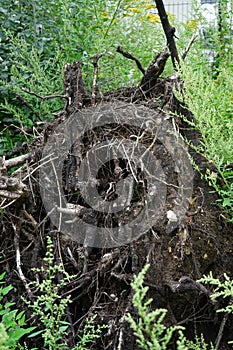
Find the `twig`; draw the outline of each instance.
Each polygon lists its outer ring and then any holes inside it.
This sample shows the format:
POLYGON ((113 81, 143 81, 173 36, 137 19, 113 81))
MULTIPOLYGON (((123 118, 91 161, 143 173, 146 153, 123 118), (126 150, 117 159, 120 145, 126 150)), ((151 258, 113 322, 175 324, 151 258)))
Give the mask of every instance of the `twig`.
MULTIPOLYGON (((187 276, 182 276, 177 283, 177 281, 165 281, 165 284, 171 289, 173 293, 181 293, 191 291, 196 291, 204 294, 210 297, 213 293, 206 289, 201 283, 197 282, 191 278, 187 276)), ((212 299, 210 300, 214 303, 216 303, 216 299, 212 299)))
POLYGON ((58 159, 58 157, 57 156, 53 158, 50 158, 46 161, 44 161, 42 164, 42 160, 45 160, 47 158, 52 156, 53 154, 54 153, 47 155, 47 156, 40 160, 40 164, 35 168, 31 171, 32 172, 28 174, 21 180, 24 181, 35 172, 40 168, 46 164, 54 160, 58 159))
POLYGON ((62 266, 63 271, 65 271, 65 269, 63 261, 61 248, 60 237, 60 232, 58 232, 56 233, 57 243, 58 253, 60 261, 60 262, 62 266))
POLYGON ((58 98, 63 98, 68 100, 68 96, 64 95, 57 94, 53 95, 48 95, 42 96, 33 91, 29 91, 24 88, 21 88, 22 91, 29 94, 37 97, 43 100, 58 98))
MULTIPOLYGON (((30 189, 32 196, 35 207, 36 205, 36 203, 35 196, 32 183, 31 178, 31 177, 30 175, 28 179, 30 189)), ((27 174, 31 175, 30 174, 30 169, 28 165, 28 162, 26 162, 27 170, 27 174)))
POLYGON ((123 325, 124 321, 125 322, 124 318, 125 320, 126 313, 124 313, 124 314, 119 321, 120 326, 118 342, 117 350, 122 350, 124 345, 123 330, 124 330, 123 325))
POLYGON ((4 164, 5 163, 6 168, 10 169, 11 168, 18 165, 23 164, 26 160, 30 160, 32 156, 32 154, 30 153, 26 153, 28 154, 21 155, 17 157, 6 160, 5 160, 4 164))
POLYGON ((116 50, 116 52, 120 53, 125 57, 134 61, 135 61, 136 64, 138 68, 143 74, 143 75, 145 74, 145 70, 142 66, 139 60, 135 57, 129 53, 127 52, 122 50, 120 46, 118 46, 116 50))
POLYGON ((27 142, 24 142, 21 146, 17 147, 13 150, 6 153, 5 156, 6 159, 9 159, 16 155, 20 154, 20 153, 28 151, 28 146, 27 142))
POLYGON ((22 271, 21 266, 21 261, 19 245, 19 235, 16 228, 14 224, 12 222, 12 226, 14 230, 14 243, 16 254, 16 263, 17 269, 19 276, 23 283, 25 287, 25 288, 30 296, 32 295, 31 289, 30 288, 22 271))
MULTIPOLYGON (((215 350, 218 350, 219 348, 220 343, 223 335, 224 328, 226 324, 229 314, 229 313, 226 312, 223 317, 220 327, 217 338, 216 337, 215 346, 215 350)), ((233 297, 231 297, 228 305, 229 306, 233 304, 233 297)))
POLYGON ((98 64, 99 59, 105 55, 106 54, 112 54, 112 52, 108 51, 107 52, 103 52, 99 54, 94 55, 93 60, 94 71, 93 75, 92 90, 92 104, 96 103, 95 102, 96 97, 98 89, 97 79, 98 77, 98 73, 99 69, 98 64))
POLYGON ((182 59, 183 61, 186 57, 192 45, 196 40, 198 37, 198 33, 194 33, 192 37, 189 42, 185 48, 183 53, 182 55, 182 59))
POLYGON ((145 73, 139 85, 139 89, 140 88, 146 93, 148 93, 155 85, 159 77, 162 73, 164 69, 167 60, 170 55, 168 50, 167 47, 160 52, 158 54, 153 60, 148 68, 145 73))
MULTIPOLYGON (((59 206, 62 207, 62 196, 59 182, 56 169, 54 163, 52 159, 51 162, 54 173, 57 185, 57 187, 59 198, 59 206)), ((60 233, 61 229, 62 215, 61 211, 59 215, 59 221, 58 230, 60 233)))

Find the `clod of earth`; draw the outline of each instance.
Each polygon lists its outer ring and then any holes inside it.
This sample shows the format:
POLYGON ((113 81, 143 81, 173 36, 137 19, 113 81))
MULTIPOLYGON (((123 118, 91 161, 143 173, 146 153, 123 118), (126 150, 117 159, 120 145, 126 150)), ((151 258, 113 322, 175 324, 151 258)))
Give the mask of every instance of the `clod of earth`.
MULTIPOLYGON (((95 84, 92 93, 87 93, 79 63, 67 64, 64 82, 66 103, 64 108, 51 123, 46 125, 40 137, 24 145, 24 155, 16 154, 17 158, 1 159, 0 170, 0 193, 2 210, 0 224, 2 268, 7 271, 7 281, 13 284, 17 291, 14 295, 14 300, 21 306, 21 296, 27 293, 37 293, 28 289, 28 282, 36 277, 30 268, 40 267, 45 250, 45 242, 48 235, 52 236, 55 249, 55 262, 61 261, 66 271, 76 276, 75 281, 68 284, 60 291, 63 296, 71 295, 72 302, 68 308, 74 332, 68 334, 68 343, 72 346, 76 332, 82 327, 84 319, 93 314, 97 314, 96 323, 112 325, 92 349, 102 349, 113 348, 110 344, 118 344, 120 331, 123 336, 121 340, 124 349, 138 349, 135 339, 126 322, 122 322, 122 316, 132 309, 132 293, 130 282, 146 263, 151 263, 145 282, 150 288, 149 294, 153 299, 153 308, 160 307, 169 309, 166 319, 166 325, 182 324, 186 326, 187 335, 192 339, 197 334, 203 333, 206 339, 214 342, 221 323, 221 315, 216 313, 217 304, 210 300, 211 290, 195 281, 211 270, 217 278, 226 273, 232 276, 233 266, 232 253, 233 249, 232 234, 232 224, 226 222, 219 208, 214 204, 217 197, 211 190, 199 172, 194 171, 192 197, 179 202, 179 177, 180 169, 162 142, 155 137, 156 129, 152 132, 151 126, 142 126, 117 124, 117 118, 113 124, 90 127, 79 140, 79 130, 73 130, 73 138, 67 153, 60 160, 60 167, 61 181, 60 195, 64 196, 66 202, 52 203, 52 187, 44 188, 46 201, 50 201, 51 207, 47 208, 42 200, 40 171, 42 165, 49 165, 52 174, 51 158, 43 158, 43 151, 55 129, 72 117, 80 117, 82 111, 97 109, 96 118, 101 117, 106 110, 113 111, 113 106, 128 106, 136 112, 141 110, 150 111, 149 116, 155 124, 159 120, 177 130, 184 137, 196 144, 200 141, 201 135, 187 124, 180 116, 184 115, 189 119, 195 118, 179 102, 173 92, 173 88, 183 82, 176 76, 165 79, 158 78, 169 55, 165 49, 157 58, 147 70, 139 86, 108 93, 100 96, 95 84), (88 235, 81 238, 70 233, 62 234, 62 223, 57 221, 55 226, 53 219, 56 215, 63 218, 73 230, 80 220, 100 228, 118 228, 138 216, 147 203, 146 199, 151 189, 151 183, 147 181, 147 169, 140 166, 130 158, 130 145, 125 154, 113 156, 101 164, 93 181, 96 192, 102 202, 110 208, 113 201, 117 201, 119 185, 124 182, 121 194, 129 191, 132 195, 124 198, 128 210, 109 213, 99 211, 84 200, 79 178, 82 161, 91 150, 107 140, 113 144, 117 138, 120 150, 121 140, 140 141, 144 149, 153 153, 163 171, 160 179, 166 187, 163 207, 158 220, 144 232, 124 244, 99 245, 89 239, 88 235), (175 207, 179 203, 182 214, 180 218, 175 207), (13 166, 17 166, 17 171, 9 172, 13 166)), ((190 148, 186 148, 203 174, 209 167, 208 161, 190 148)), ((233 332, 233 322, 230 318, 225 326, 223 344, 227 347, 228 338, 233 332)), ((57 141, 62 147, 64 135, 57 133, 57 141)), ((154 213, 150 208, 151 219, 158 214, 155 207, 154 213)), ((145 125, 148 117, 145 112, 145 125)))

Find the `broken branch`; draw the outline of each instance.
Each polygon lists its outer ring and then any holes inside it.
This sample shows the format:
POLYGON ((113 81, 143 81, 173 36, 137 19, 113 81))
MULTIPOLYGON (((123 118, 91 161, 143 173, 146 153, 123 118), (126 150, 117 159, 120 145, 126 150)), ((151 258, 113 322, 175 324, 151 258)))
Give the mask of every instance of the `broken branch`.
POLYGON ((118 46, 116 50, 117 52, 122 54, 125 57, 134 61, 135 61, 136 64, 138 68, 143 74, 143 75, 145 74, 145 70, 142 66, 139 60, 135 57, 129 53, 125 51, 122 50, 120 46, 118 46))
POLYGON ((169 22, 167 14, 162 0, 155 0, 156 5, 158 12, 166 37, 169 50, 170 51, 174 69, 177 70, 177 64, 179 69, 180 66, 180 61, 179 57, 174 38, 175 34, 175 27, 172 27, 169 22))

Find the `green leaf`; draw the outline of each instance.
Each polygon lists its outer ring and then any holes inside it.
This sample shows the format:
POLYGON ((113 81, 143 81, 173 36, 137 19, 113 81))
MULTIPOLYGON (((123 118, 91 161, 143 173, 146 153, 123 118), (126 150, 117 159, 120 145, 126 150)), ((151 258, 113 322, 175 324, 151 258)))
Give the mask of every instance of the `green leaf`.
MULTIPOLYGON (((40 330, 40 331, 35 332, 29 335, 28 334, 28 338, 36 337, 38 335, 44 332, 44 330, 40 330)), ((35 326, 35 328, 36 328, 36 327, 35 326)))
POLYGON ((60 333, 65 332, 68 328, 70 326, 66 325, 68 326, 63 326, 59 327, 59 331, 60 333))
POLYGON ((9 309, 11 306, 15 305, 15 302, 9 302, 4 305, 5 309, 9 309))
POLYGON ((16 326, 17 325, 15 321, 15 317, 16 317, 17 310, 13 310, 11 311, 6 314, 4 314, 2 320, 4 324, 6 329, 8 329, 16 326))
POLYGON ((224 198, 223 203, 223 207, 225 207, 231 205, 232 200, 230 199, 232 198, 224 198))
POLYGON ((0 281, 3 280, 4 276, 5 276, 6 272, 2 272, 4 273, 0 274, 0 281))
POLYGON ((35 329, 37 327, 30 327, 28 328, 17 328, 8 332, 9 339, 8 342, 10 346, 17 343, 23 336, 29 333, 35 329))
POLYGON ((5 287, 1 290, 1 294, 5 296, 6 295, 10 292, 9 291, 13 289, 13 286, 9 285, 10 286, 5 287))
MULTIPOLYGON (((22 311, 18 313, 16 317, 16 321, 17 320, 24 323, 25 321, 25 315, 24 311, 22 311)), ((22 323, 21 324, 22 326, 22 323)))

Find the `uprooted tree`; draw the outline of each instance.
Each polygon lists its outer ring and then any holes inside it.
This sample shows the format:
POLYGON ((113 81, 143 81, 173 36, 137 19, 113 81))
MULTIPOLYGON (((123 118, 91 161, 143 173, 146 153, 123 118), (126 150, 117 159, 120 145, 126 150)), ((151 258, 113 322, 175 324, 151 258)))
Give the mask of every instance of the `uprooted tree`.
MULTIPOLYGON (((182 82, 177 75, 165 79, 159 78, 171 54, 175 66, 180 62, 174 44, 174 29, 168 24, 168 46, 157 55, 148 68, 144 69, 136 58, 118 46, 117 52, 127 59, 133 59, 143 75, 138 86, 100 95, 97 82, 99 61, 103 54, 96 55, 93 60, 94 69, 92 91, 87 92, 79 62, 66 65, 64 81, 64 108, 53 121, 47 124, 39 136, 1 159, 0 172, 1 221, 0 225, 2 268, 7 271, 7 280, 14 285, 17 291, 14 295, 18 305, 22 305, 20 296, 28 292, 35 299, 37 291, 28 290, 28 283, 35 277, 30 268, 40 267, 45 250, 46 237, 50 235, 54 241, 55 263, 62 263, 64 269, 77 277, 61 289, 61 295, 71 295, 72 302, 67 312, 72 331, 67 334, 67 348, 76 342, 75 335, 82 326, 84 319, 96 313, 95 322, 111 326, 92 349, 138 349, 137 344, 128 324, 122 317, 130 310, 138 317, 132 305, 132 292, 130 284, 134 274, 138 273, 147 262, 151 263, 145 282, 150 288, 154 308, 161 307, 168 309, 166 325, 182 324, 186 326, 187 335, 191 338, 203 332, 207 341, 215 341, 222 323, 222 315, 216 313, 217 305, 210 301, 211 292, 195 280, 211 270, 215 276, 220 276, 225 272, 230 275, 232 270, 232 225, 226 222, 215 202, 217 198, 201 175, 210 167, 206 159, 185 144, 184 139, 197 146, 201 136, 187 121, 195 117, 179 102, 174 93, 174 88, 182 89, 182 82), (192 170, 189 154, 199 170, 192 170)), ((233 328, 232 320, 228 320, 221 332, 225 332, 222 344, 226 345, 233 328)), ((63 278, 59 274, 58 283, 63 278)))

